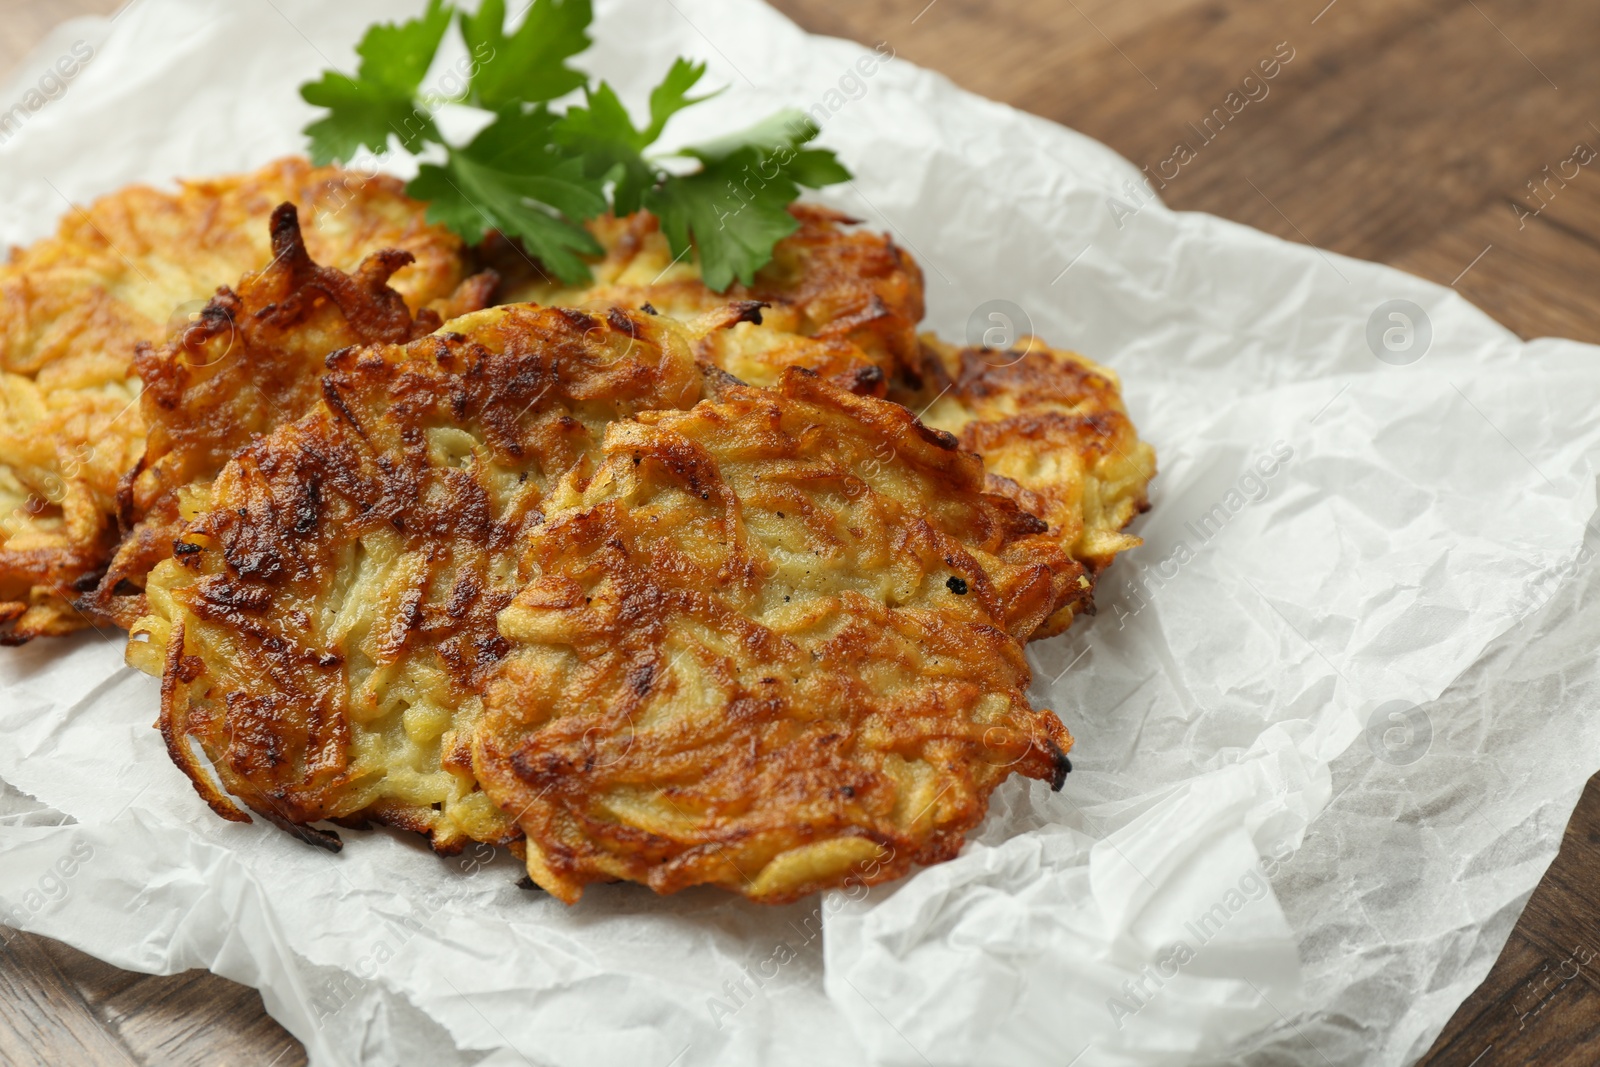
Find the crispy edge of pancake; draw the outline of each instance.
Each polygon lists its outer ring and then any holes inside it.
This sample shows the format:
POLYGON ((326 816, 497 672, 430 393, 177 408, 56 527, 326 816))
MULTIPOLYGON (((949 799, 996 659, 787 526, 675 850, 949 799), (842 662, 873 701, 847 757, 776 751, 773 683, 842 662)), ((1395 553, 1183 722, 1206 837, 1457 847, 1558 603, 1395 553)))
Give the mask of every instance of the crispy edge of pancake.
POLYGON ((136 343, 162 341, 171 315, 268 261, 264 222, 274 206, 289 199, 309 214, 308 243, 317 258, 350 269, 367 253, 396 246, 417 257, 393 281, 416 311, 447 298, 465 274, 466 256, 460 239, 424 219, 424 206, 404 196, 402 182, 288 158, 244 174, 183 182, 175 192, 134 185, 66 213, 55 235, 18 250, 0 269, 0 623, 0 644, 20 644, 36 637, 65 635, 96 623, 73 606, 73 599, 94 587, 116 544, 115 497, 119 477, 138 459, 144 434, 130 365, 136 343))
MULTIPOLYGON (((529 582, 499 620, 511 650, 492 685, 474 739, 474 766, 485 791, 523 826, 530 879, 570 904, 593 882, 626 879, 666 893, 708 883, 772 904, 844 884, 874 884, 953 856, 986 812, 989 793, 1012 772, 1062 785, 1071 739, 1057 717, 1027 704, 1030 676, 1009 598, 1036 575, 1041 524, 1008 499, 985 493, 981 464, 898 405, 856 395, 793 368, 774 390, 731 386, 686 413, 655 412, 607 429, 605 463, 587 487, 569 487, 530 539, 524 566, 529 582)), ((1060 568, 1082 571, 1050 542, 1060 568)))
POLYGON ((468 838, 506 844, 518 831, 475 787, 467 744, 482 685, 504 648, 494 618, 515 593, 519 541, 540 521, 543 490, 590 473, 606 423, 640 409, 694 403, 703 381, 686 333, 671 320, 633 313, 509 306, 478 312, 410 345, 344 349, 331 358, 320 401, 308 415, 243 448, 218 478, 207 509, 186 526, 174 558, 157 565, 147 587, 151 614, 135 623, 129 663, 162 678, 161 728, 171 755, 207 803, 223 818, 247 820, 246 807, 311 842, 333 847, 337 837, 309 825, 325 818, 356 826, 369 819, 425 833, 441 853, 459 849, 468 838))
POLYGON ((1140 439, 1122 400, 1120 381, 1115 372, 1075 353, 1051 348, 1037 338, 1024 337, 1009 351, 958 347, 924 335, 926 381, 920 389, 891 395, 921 410, 925 423, 954 435, 961 447, 982 457, 992 491, 1007 496, 1048 523, 1050 533, 1089 573, 1079 596, 1056 611, 1033 636, 1041 639, 1066 631, 1077 614, 1094 612, 1094 584, 1118 555, 1143 543, 1125 529, 1149 505, 1148 487, 1156 472, 1155 450, 1140 439))
POLYGON ((591 286, 563 287, 529 273, 507 241, 490 241, 486 255, 499 271, 516 279, 507 286, 506 299, 532 299, 549 304, 602 310, 614 306, 651 309, 686 322, 728 303, 751 301, 766 305, 765 315, 736 330, 703 336, 696 351, 700 357, 752 385, 775 385, 789 365, 803 367, 858 393, 882 396, 890 379, 921 364, 916 328, 924 314, 924 279, 919 265, 886 235, 852 228, 858 221, 819 204, 790 204, 797 230, 776 244, 773 262, 759 272, 753 285, 734 284, 726 293, 715 293, 704 284, 696 257, 674 257, 655 217, 646 211, 624 217, 604 216, 588 224, 605 253, 592 264, 595 278, 591 286))
MULTIPOLYGON (((330 354, 353 346, 408 343, 440 327, 440 315, 430 307, 414 314, 389 281, 414 260, 409 252, 385 248, 366 257, 353 274, 317 264, 307 250, 294 204, 279 205, 270 219, 272 259, 263 270, 245 275, 236 289, 221 287, 192 324, 160 347, 141 342, 133 366, 143 385, 139 403, 147 429, 146 450, 118 487, 118 517, 125 534, 95 591, 78 603, 79 609, 126 629, 148 610, 141 590, 151 568, 171 555, 185 515, 204 507, 212 482, 232 456, 254 437, 305 415, 320 399, 330 354)), ((446 306, 466 312, 479 309, 498 281, 490 272, 463 281, 446 306)))

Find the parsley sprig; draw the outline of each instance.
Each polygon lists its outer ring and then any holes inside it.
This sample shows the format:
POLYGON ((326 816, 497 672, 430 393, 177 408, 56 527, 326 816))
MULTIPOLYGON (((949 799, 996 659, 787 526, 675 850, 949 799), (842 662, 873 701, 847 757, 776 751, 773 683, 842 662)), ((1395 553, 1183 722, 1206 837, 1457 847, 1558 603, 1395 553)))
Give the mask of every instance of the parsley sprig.
POLYGON ((428 216, 476 244, 492 229, 519 239, 547 270, 568 285, 590 280, 586 257, 603 251, 583 224, 609 210, 622 216, 645 208, 657 215, 676 258, 696 250, 705 283, 720 293, 737 280, 748 285, 772 257, 774 245, 798 226, 786 209, 804 187, 817 188, 851 179, 832 151, 807 146, 819 131, 799 110, 785 110, 742 132, 670 153, 651 153, 673 115, 717 94, 693 95, 707 68, 679 57, 650 95, 648 120, 639 127, 610 84, 593 81, 569 62, 590 47, 591 0, 533 0, 517 29, 506 32, 504 0, 484 0, 474 15, 441 0, 431 0, 421 16, 402 23, 372 25, 356 49, 361 60, 354 76, 331 70, 301 88, 303 99, 329 112, 305 128, 315 162, 350 161, 364 148, 383 154, 394 138, 403 150, 424 160, 407 193, 429 203, 428 216), (452 23, 457 23, 472 60, 466 90, 451 98, 424 94, 422 84, 452 23), (443 104, 466 105, 494 115, 467 145, 449 145, 433 119, 443 104), (552 103, 579 89, 584 100, 558 111, 552 103))

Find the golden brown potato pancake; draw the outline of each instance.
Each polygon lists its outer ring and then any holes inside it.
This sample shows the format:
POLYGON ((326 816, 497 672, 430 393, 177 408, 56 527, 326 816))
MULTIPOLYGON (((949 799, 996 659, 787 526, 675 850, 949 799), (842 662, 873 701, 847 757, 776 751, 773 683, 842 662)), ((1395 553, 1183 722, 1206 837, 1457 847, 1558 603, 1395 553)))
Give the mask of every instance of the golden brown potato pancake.
POLYGON ((330 357, 320 400, 309 414, 246 446, 224 470, 170 559, 155 566, 146 588, 151 615, 135 623, 131 663, 162 678, 161 726, 172 756, 218 815, 248 819, 234 800, 315 842, 337 841, 305 825, 323 819, 375 819, 427 833, 440 851, 457 848, 468 838, 499 843, 518 835, 514 825, 476 789, 468 745, 484 682, 506 649, 494 619, 517 591, 520 544, 541 521, 546 494, 593 471, 606 424, 640 410, 694 404, 703 381, 685 333, 666 317, 511 306, 471 314, 414 343, 345 349, 330 357))
MULTIPOLYGON (((246 275, 236 290, 223 286, 189 326, 158 347, 141 342, 133 365, 144 387, 139 402, 146 427, 146 449, 138 464, 124 479, 119 492, 119 519, 128 530, 95 594, 78 605, 126 628, 147 611, 141 591, 150 568, 171 555, 185 516, 205 510, 212 482, 232 456, 255 436, 301 417, 319 401, 329 353, 352 346, 405 343, 437 330, 442 320, 432 307, 414 314, 388 280, 414 260, 410 252, 388 248, 365 258, 354 275, 315 263, 306 249, 294 204, 284 203, 271 215, 272 259, 263 271, 246 275)), ((449 301, 435 302, 455 314, 480 309, 499 279, 489 272, 464 282, 449 301)))
POLYGON ((175 193, 135 186, 68 212, 55 236, 16 252, 0 269, 0 643, 15 644, 37 636, 72 632, 90 624, 69 602, 93 583, 116 542, 115 499, 119 479, 139 459, 144 435, 131 363, 137 342, 162 342, 175 313, 180 321, 215 289, 268 262, 267 217, 282 202, 295 203, 306 220, 306 244, 316 260, 350 271, 367 255, 392 247, 415 257, 392 281, 414 312, 450 294, 465 276, 465 253, 457 237, 424 221, 424 206, 404 196, 400 182, 286 159, 249 174, 183 183, 175 193))
POLYGON ((567 505, 532 532, 523 570, 530 581, 499 620, 512 651, 492 685, 476 735, 474 764, 484 791, 522 826, 532 881, 570 904, 594 881, 630 879, 664 893, 708 883, 774 904, 851 880, 870 885, 953 855, 984 815, 991 790, 1013 771, 1061 787, 1072 739, 1052 712, 1032 710, 1024 694, 1031 679, 1019 639, 1053 613, 1082 573, 1034 519, 1006 499, 984 494, 982 466, 947 435, 927 430, 903 407, 850 393, 793 368, 776 389, 731 387, 686 413, 650 412, 606 430, 604 464, 587 486, 568 482, 550 503, 567 505))
POLYGON ((1047 637, 1064 631, 1078 612, 1093 611, 1093 583, 1118 555, 1143 541, 1122 531, 1148 506, 1147 488, 1157 469, 1154 449, 1140 440, 1123 403, 1117 374, 1077 354, 1050 348, 1036 338, 1024 337, 1009 351, 956 347, 925 336, 924 385, 919 391, 897 391, 891 396, 921 411, 926 425, 954 434, 962 448, 983 457, 990 491, 1007 496, 1048 523, 1051 534, 1089 573, 1080 597, 1062 607, 1033 636, 1047 637))
MULTIPOLYGON (((503 299, 594 309, 649 307, 686 322, 733 302, 758 301, 768 304, 761 321, 704 335, 697 345, 698 356, 751 385, 774 385, 788 366, 802 366, 858 392, 881 396, 892 375, 920 360, 916 328, 924 313, 922 272, 915 262, 884 235, 852 229, 853 219, 819 205, 795 204, 789 208, 800 228, 776 246, 773 260, 749 287, 737 284, 723 295, 705 286, 693 257, 674 258, 654 216, 647 213, 597 219, 589 227, 606 252, 593 266, 594 282, 588 287, 564 288, 536 277, 508 285, 503 299)), ((508 277, 517 274, 518 261, 504 244, 490 248, 490 258, 508 277)))

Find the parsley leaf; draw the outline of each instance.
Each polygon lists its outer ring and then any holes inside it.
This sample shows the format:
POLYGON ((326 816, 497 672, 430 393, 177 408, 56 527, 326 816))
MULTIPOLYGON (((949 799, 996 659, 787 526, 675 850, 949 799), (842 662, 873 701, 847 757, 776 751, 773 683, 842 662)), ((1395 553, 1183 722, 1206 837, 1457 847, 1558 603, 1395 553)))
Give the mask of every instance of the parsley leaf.
POLYGON ((475 13, 465 13, 443 0, 430 0, 423 16, 402 23, 372 26, 357 49, 362 61, 355 76, 327 70, 319 81, 301 86, 302 98, 329 111, 306 128, 315 162, 348 161, 364 146, 383 153, 393 134, 413 156, 435 144, 407 192, 430 203, 427 216, 476 244, 494 229, 521 240, 549 271, 570 285, 591 277, 585 259, 603 251, 583 224, 608 210, 623 216, 647 208, 655 212, 676 256, 698 249, 703 280, 720 293, 738 280, 748 285, 772 258, 774 245, 798 227, 787 209, 802 187, 818 188, 851 178, 832 152, 805 147, 819 131, 801 112, 785 110, 740 133, 672 154, 693 171, 679 174, 648 153, 675 114, 716 94, 691 95, 706 73, 706 65, 679 57, 650 95, 648 123, 639 128, 610 84, 593 84, 567 61, 589 48, 592 0, 531 0, 520 26, 506 33, 504 0, 483 0, 475 13), (495 114, 469 145, 458 147, 445 142, 419 89, 447 29, 456 18, 474 66, 463 102, 495 114), (585 100, 557 115, 548 103, 581 88, 585 100))
POLYGON ((679 111, 710 99, 719 94, 721 90, 696 97, 687 95, 705 74, 707 65, 678 57, 661 84, 652 90, 649 101, 651 124, 641 135, 646 146, 659 139, 669 119, 679 111))
POLYGON ((681 255, 692 245, 698 249, 703 280, 713 290, 723 292, 736 280, 747 286, 753 283, 756 272, 771 261, 774 245, 799 227, 787 208, 799 195, 799 186, 817 188, 849 180, 851 176, 830 150, 803 148, 819 132, 797 111, 783 111, 744 132, 684 150, 683 154, 701 161, 699 173, 669 177, 645 197, 645 203, 659 218, 674 255, 681 255))
POLYGON ((475 105, 495 112, 518 104, 547 102, 587 85, 586 75, 565 65, 567 60, 587 49, 591 42, 587 30, 593 18, 590 0, 533 0, 518 30, 508 36, 504 30, 505 0, 484 0, 476 15, 461 15, 461 30, 475 65, 468 100, 475 105))
POLYGON ((350 161, 364 145, 376 152, 387 150, 389 134, 394 133, 408 152, 417 152, 426 140, 441 140, 430 115, 417 108, 415 96, 455 12, 438 0, 431 0, 422 16, 399 24, 376 24, 369 29, 356 49, 361 59, 356 78, 327 70, 320 81, 301 86, 301 97, 311 104, 329 109, 330 115, 307 126, 304 131, 310 138, 313 159, 319 166, 335 160, 350 161))
POLYGON ((357 49, 362 59, 358 72, 360 78, 393 92, 396 96, 409 98, 415 94, 428 70, 452 18, 453 10, 444 6, 441 0, 431 0, 422 16, 399 25, 377 24, 370 28, 357 49))
POLYGON ((595 178, 607 178, 613 182, 613 209, 619 216, 639 211, 645 193, 665 175, 644 156, 644 150, 658 140, 672 115, 715 94, 690 98, 689 93, 705 73, 705 65, 678 58, 662 83, 652 91, 650 102, 651 124, 638 130, 612 87, 606 82, 586 91, 587 107, 575 106, 567 111, 557 129, 557 139, 570 151, 584 157, 586 173, 595 178))
POLYGON ((644 158, 643 149, 649 144, 634 126, 626 110, 609 84, 602 82, 598 88, 586 90, 587 106, 575 106, 566 111, 556 131, 557 139, 568 152, 582 159, 587 177, 612 180, 614 209, 619 216, 639 210, 643 194, 656 180, 656 169, 644 158))
POLYGON ((707 161, 718 161, 746 147, 771 152, 786 148, 795 148, 815 138, 821 131, 808 116, 796 109, 782 110, 741 131, 685 149, 683 153, 707 161))
POLYGON ((581 223, 604 212, 608 207, 600 181, 585 176, 583 161, 560 152, 551 135, 556 118, 542 106, 529 113, 511 109, 502 113, 467 146, 451 151, 445 164, 423 164, 407 189, 409 195, 429 202, 428 219, 449 226, 470 243, 479 243, 491 228, 522 239, 528 251, 561 280, 572 285, 587 280, 591 274, 581 255, 599 255, 602 249, 581 223))

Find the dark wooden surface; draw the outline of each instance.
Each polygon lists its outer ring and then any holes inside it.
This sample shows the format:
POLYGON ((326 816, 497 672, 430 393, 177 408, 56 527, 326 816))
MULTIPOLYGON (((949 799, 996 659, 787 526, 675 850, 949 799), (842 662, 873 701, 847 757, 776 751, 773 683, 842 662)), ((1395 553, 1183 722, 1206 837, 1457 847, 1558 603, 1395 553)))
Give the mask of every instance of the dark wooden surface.
MULTIPOLYGON (((1559 335, 1600 343, 1600 162, 1562 168, 1580 143, 1600 152, 1600 67, 1591 54, 1600 34, 1600 3, 1584 0, 934 0, 780 0, 776 5, 812 31, 893 45, 899 54, 981 93, 1080 129, 1154 171, 1260 62, 1285 45, 1295 53, 1263 98, 1247 105, 1161 192, 1171 207, 1217 213, 1282 236, 1397 266, 1455 288, 1524 337, 1559 335)), ((124 973, 45 939, 11 934, 0 948, 0 1063, 302 1065, 305 1054, 263 1011, 256 993, 203 972, 160 979, 124 973)), ((1600 1058, 1600 784, 1592 780, 1553 867, 1534 895, 1488 980, 1460 1009, 1424 1062, 1431 1067, 1494 1067, 1530 1064, 1588 1067, 1600 1058)), ((110 11, 116 0, 0 0, 0 72, 8 70, 53 23, 76 14, 110 11)))

